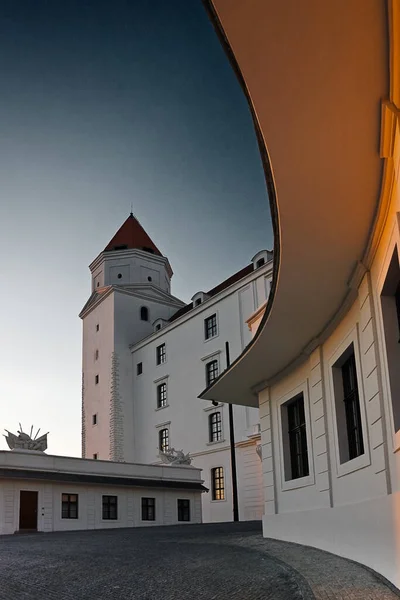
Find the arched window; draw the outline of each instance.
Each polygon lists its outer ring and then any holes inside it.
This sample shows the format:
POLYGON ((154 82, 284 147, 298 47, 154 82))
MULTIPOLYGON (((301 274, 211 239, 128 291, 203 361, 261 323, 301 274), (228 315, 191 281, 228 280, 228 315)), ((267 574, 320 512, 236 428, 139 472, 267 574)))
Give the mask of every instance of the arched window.
POLYGON ((216 467, 211 470, 211 480, 212 496, 212 500, 224 500, 225 498, 224 476, 224 472, 223 467, 216 467))
POLYGON ((209 441, 213 442, 222 441, 222 421, 220 412, 213 412, 209 417, 209 441))
POLYGON ((142 306, 140 310, 140 316, 141 320, 146 321, 150 320, 149 319, 149 312, 147 307, 143 306, 142 306))
POLYGON ((263 257, 259 259, 256 263, 256 268, 259 268, 265 264, 265 258, 263 257))

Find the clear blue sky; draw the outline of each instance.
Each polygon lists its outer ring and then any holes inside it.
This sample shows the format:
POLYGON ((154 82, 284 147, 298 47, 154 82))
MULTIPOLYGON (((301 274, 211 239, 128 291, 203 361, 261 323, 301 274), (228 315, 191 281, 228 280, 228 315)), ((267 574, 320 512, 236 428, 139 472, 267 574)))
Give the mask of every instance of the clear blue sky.
MULTIPOLYGON (((89 263, 100 253, 130 212, 130 206, 155 243, 169 259, 174 271, 172 292, 186 301, 197 291, 209 289, 244 266, 259 249, 272 247, 272 235, 266 189, 255 137, 247 104, 200 0, 2 0, 0 8, 0 158, 1 206, 0 231, 2 247, 0 332, 0 377, 1 427, 15 431, 19 421, 28 431, 31 424, 49 431, 49 453, 80 455, 81 365, 81 323, 77 315, 90 294, 89 263)), ((0 448, 7 448, 3 438, 0 448)))

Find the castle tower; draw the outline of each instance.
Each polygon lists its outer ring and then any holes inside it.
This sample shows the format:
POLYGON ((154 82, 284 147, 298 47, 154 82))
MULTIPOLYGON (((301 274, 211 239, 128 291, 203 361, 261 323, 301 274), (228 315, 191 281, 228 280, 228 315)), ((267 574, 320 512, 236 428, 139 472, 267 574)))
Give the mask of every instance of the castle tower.
POLYGON ((83 322, 82 401, 82 457, 121 461, 133 461, 135 456, 134 435, 134 402, 132 365, 129 347, 154 332, 154 321, 167 320, 184 304, 170 293, 170 282, 173 273, 168 260, 162 254, 135 217, 131 213, 115 235, 90 266, 92 293, 79 315, 83 322))

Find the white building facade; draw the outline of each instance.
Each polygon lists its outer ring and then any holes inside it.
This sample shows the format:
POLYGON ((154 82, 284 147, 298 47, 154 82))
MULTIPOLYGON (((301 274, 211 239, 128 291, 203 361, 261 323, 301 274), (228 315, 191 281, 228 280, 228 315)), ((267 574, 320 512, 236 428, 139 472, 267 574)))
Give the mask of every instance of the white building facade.
MULTIPOLYGON (((191 304, 186 305, 170 294, 171 266, 131 214, 105 249, 92 264, 92 295, 81 313, 83 328, 82 454, 85 458, 156 464, 160 462, 159 452, 172 447, 191 454, 193 466, 202 469, 202 476, 209 493, 203 495, 203 521, 231 521, 233 515, 229 423, 227 407, 196 399, 201 391, 226 368, 226 343, 228 341, 231 361, 240 354, 252 336, 246 318, 267 300, 272 272, 272 252, 259 252, 249 265, 209 292, 198 292, 193 296, 191 304)), ((259 410, 247 407, 234 407, 234 430, 237 467, 239 520, 261 519, 263 511, 261 462, 256 448, 260 443, 259 410)))
POLYGON ((187 466, 171 467, 87 460, 76 458, 47 455, 41 452, 13 450, 0 452, 0 534, 12 534, 18 531, 37 531, 46 532, 182 524, 202 522, 201 505, 201 494, 206 491, 202 483, 200 470, 187 466))

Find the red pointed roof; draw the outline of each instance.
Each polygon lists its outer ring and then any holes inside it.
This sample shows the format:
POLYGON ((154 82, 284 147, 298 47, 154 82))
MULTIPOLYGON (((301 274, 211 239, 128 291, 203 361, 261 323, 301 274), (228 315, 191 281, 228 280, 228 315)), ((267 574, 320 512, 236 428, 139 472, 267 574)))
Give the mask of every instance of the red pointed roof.
POLYGON ((104 251, 120 250, 125 249, 138 249, 152 252, 162 257, 162 254, 150 238, 133 214, 131 213, 130 215, 123 224, 105 248, 104 251))

